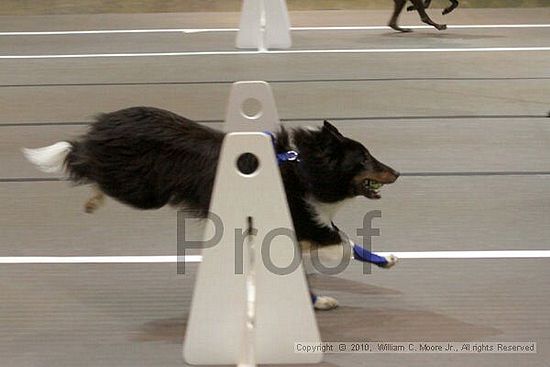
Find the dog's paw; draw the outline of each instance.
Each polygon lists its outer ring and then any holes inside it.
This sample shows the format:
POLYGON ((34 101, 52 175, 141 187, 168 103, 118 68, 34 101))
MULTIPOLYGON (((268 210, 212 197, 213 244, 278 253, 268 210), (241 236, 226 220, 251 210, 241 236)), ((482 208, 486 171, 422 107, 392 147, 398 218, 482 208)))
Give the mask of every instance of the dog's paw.
POLYGON ((411 6, 408 6, 406 10, 409 12, 412 11, 416 10, 416 7, 413 5, 409 5, 411 6))
POLYGON ((391 254, 387 256, 383 256, 386 258, 387 262, 386 264, 379 266, 386 269, 388 269, 396 265, 399 260, 395 255, 391 254))
POLYGON ((105 195, 96 188, 94 191, 96 193, 85 203, 84 208, 85 212, 90 214, 93 213, 103 205, 104 205, 105 199, 105 195))
POLYGON ((104 201, 102 197, 94 197, 87 201, 84 206, 84 209, 86 213, 91 214, 93 213, 102 206, 104 201))
POLYGON ((403 28, 399 26, 395 23, 389 23, 388 26, 393 29, 399 32, 408 33, 408 32, 412 32, 412 29, 408 28, 403 28))
POLYGON ((89 214, 91 214, 95 212, 98 208, 99 204, 95 201, 91 200, 87 202, 86 202, 84 206, 84 211, 89 214))
POLYGON ((338 307, 338 301, 334 298, 326 296, 317 296, 314 305, 313 305, 316 310, 330 310, 335 308, 338 307))

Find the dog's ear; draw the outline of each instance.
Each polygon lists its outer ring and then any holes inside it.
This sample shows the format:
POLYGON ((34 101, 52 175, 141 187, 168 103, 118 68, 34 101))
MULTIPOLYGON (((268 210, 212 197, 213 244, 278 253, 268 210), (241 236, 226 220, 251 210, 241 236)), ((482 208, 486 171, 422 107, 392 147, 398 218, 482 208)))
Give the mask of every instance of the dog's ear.
POLYGON ((323 133, 328 135, 332 138, 336 139, 338 142, 342 142, 344 138, 342 134, 339 132, 337 128, 328 121, 324 119, 323 127, 322 129, 323 133))

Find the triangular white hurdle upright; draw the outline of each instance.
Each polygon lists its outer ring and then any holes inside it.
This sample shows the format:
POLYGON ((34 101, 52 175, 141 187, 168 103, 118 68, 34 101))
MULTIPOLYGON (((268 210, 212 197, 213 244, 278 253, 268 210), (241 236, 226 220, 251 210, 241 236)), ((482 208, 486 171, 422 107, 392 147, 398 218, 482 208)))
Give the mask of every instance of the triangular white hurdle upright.
MULTIPOLYGON (((322 354, 302 354, 294 352, 295 342, 321 342, 311 301, 293 232, 293 226, 271 139, 268 135, 260 132, 242 132, 273 130, 278 127, 279 121, 271 89, 266 82, 238 82, 233 85, 226 116, 227 130, 234 131, 225 137, 219 160, 210 211, 219 217, 224 226, 220 244, 202 250, 203 260, 199 267, 184 345, 184 358, 189 363, 194 364, 254 366, 258 363, 267 364, 292 363, 319 363, 322 358, 322 354), (236 161, 243 153, 252 153, 260 162, 255 172, 246 174, 239 171, 236 161), (241 235, 236 242, 235 232, 242 233, 251 228, 256 232, 253 236, 241 235), (257 104, 258 112, 245 112, 247 103, 257 104)), ((212 238, 212 233, 204 233, 204 240, 212 238)))
POLYGON ((237 37, 236 44, 237 48, 252 48, 262 50, 276 48, 283 49, 290 48, 292 43, 291 41, 290 24, 286 2, 285 0, 243 0, 241 14, 239 31, 237 37))

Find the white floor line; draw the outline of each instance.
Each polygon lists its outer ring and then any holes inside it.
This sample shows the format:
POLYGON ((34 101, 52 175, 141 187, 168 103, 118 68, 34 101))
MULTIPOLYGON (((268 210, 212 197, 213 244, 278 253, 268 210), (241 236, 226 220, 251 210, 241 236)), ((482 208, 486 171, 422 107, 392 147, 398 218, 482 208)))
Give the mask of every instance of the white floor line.
POLYGON ((142 57, 205 56, 253 55, 266 54, 285 54, 289 55, 294 54, 325 54, 336 53, 345 54, 394 53, 434 53, 457 52, 531 52, 550 51, 550 47, 484 47, 482 48, 405 48, 371 49, 331 49, 317 50, 313 49, 299 50, 298 49, 284 50, 246 51, 200 51, 178 52, 156 52, 134 53, 112 53, 90 54, 73 54, 29 55, 0 55, 0 59, 52 59, 75 58, 119 58, 142 57))
POLYGON ((515 258, 550 258, 550 250, 488 250, 486 251, 480 250, 474 251, 426 251, 404 252, 378 252, 376 253, 383 256, 391 254, 403 259, 492 259, 515 258))
POLYGON ((110 263, 174 263, 178 261, 183 261, 186 263, 196 263, 202 261, 202 256, 198 255, 189 255, 185 256, 156 256, 27 256, 5 257, 0 257, 0 264, 68 264, 89 263, 93 264, 110 263))
MULTIPOLYGON (((510 28, 514 29, 525 28, 550 28, 550 24, 496 24, 494 25, 447 25, 447 29, 501 29, 510 28)), ((343 26, 341 27, 292 27, 291 29, 295 31, 352 31, 356 30, 360 31, 365 30, 391 30, 391 28, 387 26, 343 26)), ((423 25, 418 25, 416 26, 404 26, 404 28, 417 29, 433 29, 433 26, 423 25)))
POLYGON ((203 29, 199 28, 171 28, 167 29, 120 29, 98 30, 81 30, 65 31, 24 31, 4 32, 0 32, 0 36, 39 36, 62 35, 83 35, 106 34, 132 34, 139 33, 137 34, 150 33, 187 33, 191 34, 196 33, 210 33, 237 32, 239 28, 213 28, 209 29, 207 28, 203 29))
MULTIPOLYGON (((224 32, 236 32, 239 28, 170 28, 166 29, 118 29, 96 30, 79 30, 57 31, 12 31, 0 32, 0 36, 38 36, 61 35, 82 35, 105 34, 121 34, 144 33, 201 33, 224 32)), ((328 26, 326 27, 291 27, 291 31, 359 31, 382 30, 390 30, 389 26, 328 26)), ((448 29, 501 29, 510 28, 514 29, 527 28, 550 28, 550 24, 498 24, 492 25, 448 25, 448 29)), ((406 28, 417 29, 432 29, 433 27, 426 25, 418 25, 416 26, 406 26, 406 28)))
MULTIPOLYGON (((86 263, 90 264, 113 263, 174 263, 178 261, 183 261, 187 263, 197 263, 202 261, 202 256, 198 255, 187 255, 185 256, 82 256, 30 256, 0 257, 0 264, 71 264, 86 263)), ((401 259, 506 259, 529 258, 550 258, 550 250, 504 250, 500 251, 429 251, 407 252, 376 252, 380 255, 386 255, 393 254, 401 259)))

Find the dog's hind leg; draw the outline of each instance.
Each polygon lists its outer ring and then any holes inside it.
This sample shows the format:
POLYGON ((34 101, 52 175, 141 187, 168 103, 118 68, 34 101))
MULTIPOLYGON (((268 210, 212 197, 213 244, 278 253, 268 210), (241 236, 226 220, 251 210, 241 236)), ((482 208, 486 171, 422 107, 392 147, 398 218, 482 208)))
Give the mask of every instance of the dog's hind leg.
POLYGON ((388 25, 389 26, 393 29, 400 32, 411 32, 412 30, 408 28, 402 28, 397 25, 397 20, 405 5, 407 0, 394 0, 394 11, 388 25))
POLYGON ((421 0, 411 0, 411 1, 416 8, 416 9, 419 14, 422 21, 423 22, 434 27, 439 30, 444 30, 448 27, 445 25, 439 24, 434 22, 425 11, 423 4, 421 0))
POLYGON ((105 200, 105 194, 100 190, 98 186, 94 185, 92 188, 93 192, 93 196, 85 203, 84 208, 86 213, 92 213, 95 211, 104 204, 105 200))
POLYGON ((454 10, 454 9, 458 7, 459 3, 457 0, 451 0, 451 5, 443 10, 442 13, 444 15, 448 14, 454 10))

